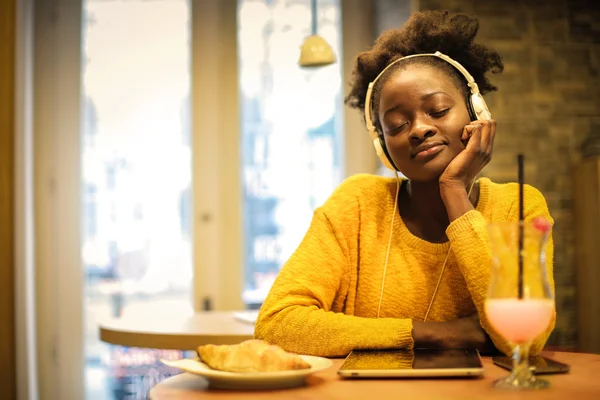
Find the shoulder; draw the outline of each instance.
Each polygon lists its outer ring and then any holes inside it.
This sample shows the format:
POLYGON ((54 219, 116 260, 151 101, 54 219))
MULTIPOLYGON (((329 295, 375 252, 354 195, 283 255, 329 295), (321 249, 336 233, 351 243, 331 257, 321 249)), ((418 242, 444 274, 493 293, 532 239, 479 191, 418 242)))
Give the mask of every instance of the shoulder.
POLYGON ((391 178, 370 174, 356 174, 345 179, 337 188, 333 193, 348 194, 362 196, 367 195, 372 193, 376 194, 387 193, 392 185, 395 190, 395 178, 391 178))
POLYGON ((351 202, 368 203, 381 201, 382 198, 387 196, 391 191, 395 191, 396 187, 396 183, 394 178, 390 178, 369 174, 356 174, 345 179, 334 191, 327 202, 351 202))
MULTIPOLYGON (((482 178, 481 183, 487 186, 492 197, 496 199, 502 199, 510 203, 518 201, 519 195, 519 184, 515 182, 499 183, 494 182, 488 178, 482 178)), ((533 186, 525 183, 523 190, 524 192, 524 198, 527 199, 539 201, 546 201, 540 190, 533 186)))
POLYGON ((342 182, 333 192, 327 201, 319 208, 329 216, 335 215, 348 217, 352 216, 355 217, 366 212, 374 212, 381 207, 386 205, 390 195, 394 197, 396 188, 396 182, 395 178, 390 178, 369 174, 358 174, 349 177, 342 182))
MULTIPOLYGON (((483 191, 487 190, 489 204, 494 211, 501 212, 506 215, 518 215, 519 199, 519 184, 515 182, 497 183, 487 178, 482 178, 480 181, 483 191)), ((538 214, 547 214, 548 206, 545 198, 541 191, 532 185, 526 184, 523 187, 524 203, 524 211, 525 215, 538 214)))

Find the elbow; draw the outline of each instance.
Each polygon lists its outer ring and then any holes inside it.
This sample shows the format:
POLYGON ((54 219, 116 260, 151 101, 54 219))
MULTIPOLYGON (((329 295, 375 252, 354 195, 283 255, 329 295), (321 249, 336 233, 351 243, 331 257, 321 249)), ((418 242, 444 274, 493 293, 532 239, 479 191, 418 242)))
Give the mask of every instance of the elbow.
POLYGON ((273 344, 273 338, 275 334, 273 327, 275 325, 273 321, 273 315, 266 315, 261 311, 259 314, 255 323, 254 336, 255 339, 263 340, 273 344))
POLYGON ((254 335, 255 339, 263 340, 271 344, 277 345, 289 351, 289 343, 292 335, 290 335, 289 325, 282 320, 283 316, 280 311, 269 313, 260 311, 255 324, 254 335))
POLYGON ((542 351, 546 344, 552 332, 554 331, 556 323, 556 313, 555 311, 552 320, 546 331, 542 334, 536 339, 534 341, 531 346, 530 351, 530 355, 538 355, 542 351))

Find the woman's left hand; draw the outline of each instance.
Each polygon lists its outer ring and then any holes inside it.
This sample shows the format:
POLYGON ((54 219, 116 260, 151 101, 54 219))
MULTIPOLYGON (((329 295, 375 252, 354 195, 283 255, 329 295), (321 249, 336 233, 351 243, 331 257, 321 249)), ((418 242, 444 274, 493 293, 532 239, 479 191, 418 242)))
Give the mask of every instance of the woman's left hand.
POLYGON ((496 128, 496 120, 476 120, 465 126, 462 133, 461 139, 466 145, 465 149, 461 152, 453 159, 439 178, 439 182, 441 187, 468 189, 468 185, 491 160, 496 128))
POLYGON ((456 320, 447 321, 448 335, 444 344, 448 348, 476 348, 481 352, 489 353, 493 352, 497 352, 494 345, 486 331, 482 328, 477 312, 469 316, 460 318, 456 320))
POLYGON ((477 312, 471 315, 453 320, 442 322, 429 322, 413 321, 413 336, 415 347, 444 348, 476 348, 482 352, 493 352, 495 348, 487 333, 482 327, 477 312))

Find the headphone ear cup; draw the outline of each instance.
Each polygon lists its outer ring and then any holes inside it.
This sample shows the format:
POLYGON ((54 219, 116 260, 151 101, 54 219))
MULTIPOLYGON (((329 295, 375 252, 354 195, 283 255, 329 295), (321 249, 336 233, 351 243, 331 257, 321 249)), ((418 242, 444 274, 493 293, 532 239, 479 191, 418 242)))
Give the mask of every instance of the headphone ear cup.
POLYGON ((480 93, 474 93, 470 98, 470 105, 472 110, 474 114, 470 117, 476 117, 477 120, 491 120, 491 114, 483 97, 480 93))
POLYGON ((478 119, 477 115, 474 109, 472 101, 471 96, 469 96, 466 102, 469 115, 469 116, 472 122, 478 119))
POLYGON ((390 158, 382 138, 378 137, 372 141, 375 148, 377 154, 383 165, 389 169, 393 171, 397 171, 394 165, 392 160, 390 158))

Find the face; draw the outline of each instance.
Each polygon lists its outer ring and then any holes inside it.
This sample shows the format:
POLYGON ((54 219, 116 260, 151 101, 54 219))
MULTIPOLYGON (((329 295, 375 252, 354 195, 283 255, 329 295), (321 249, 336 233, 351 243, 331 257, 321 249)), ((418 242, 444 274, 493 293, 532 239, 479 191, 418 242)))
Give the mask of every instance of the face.
POLYGON ((426 182, 438 179, 448 165, 465 147, 461 137, 464 127, 471 122, 463 93, 444 72, 434 67, 414 64, 393 73, 384 84, 380 93, 378 116, 388 152, 399 170, 410 180, 426 182))

